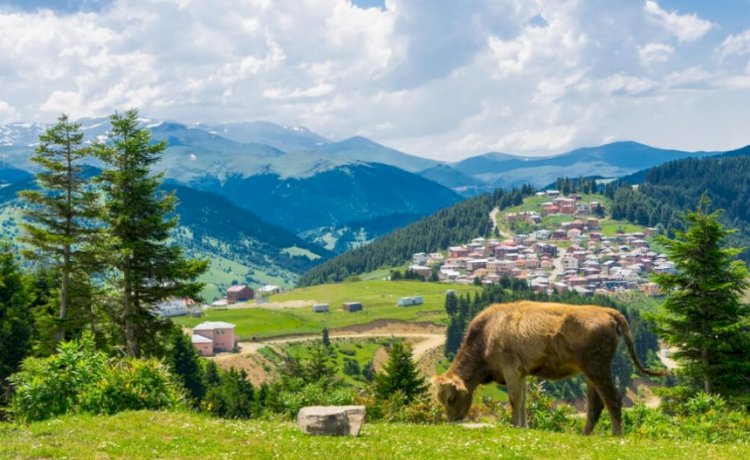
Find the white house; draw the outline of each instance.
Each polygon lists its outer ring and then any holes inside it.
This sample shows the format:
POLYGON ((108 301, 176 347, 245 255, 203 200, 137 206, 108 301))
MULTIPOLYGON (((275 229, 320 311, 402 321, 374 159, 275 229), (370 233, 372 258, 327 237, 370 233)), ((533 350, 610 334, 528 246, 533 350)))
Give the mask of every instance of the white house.
POLYGON ((426 264, 428 256, 426 253, 422 252, 418 253, 413 254, 413 262, 412 260, 413 265, 422 266, 426 264))
POLYGON ((274 285, 266 285, 258 289, 259 296, 263 297, 281 293, 283 290, 280 286, 274 285))
POLYGON ((179 298, 181 299, 172 299, 166 300, 154 306, 155 313, 159 316, 164 317, 169 317, 184 316, 188 314, 191 306, 195 303, 189 299, 179 298))

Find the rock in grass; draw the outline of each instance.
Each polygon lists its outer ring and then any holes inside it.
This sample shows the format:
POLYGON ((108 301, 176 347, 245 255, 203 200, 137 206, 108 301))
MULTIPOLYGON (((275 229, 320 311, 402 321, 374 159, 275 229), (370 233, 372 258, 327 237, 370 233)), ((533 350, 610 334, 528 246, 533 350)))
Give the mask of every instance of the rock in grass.
POLYGON ((365 417, 365 406, 310 406, 301 408, 297 416, 297 424, 300 429, 307 434, 318 435, 341 436, 345 435, 358 436, 365 417))

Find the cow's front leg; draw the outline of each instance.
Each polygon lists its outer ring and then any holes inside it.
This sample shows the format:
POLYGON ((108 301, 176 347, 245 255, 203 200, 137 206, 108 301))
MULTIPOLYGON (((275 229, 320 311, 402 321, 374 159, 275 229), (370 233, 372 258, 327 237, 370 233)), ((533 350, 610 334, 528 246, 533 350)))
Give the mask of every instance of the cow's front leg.
POLYGON ((528 427, 525 408, 526 384, 524 377, 514 373, 513 376, 505 375, 505 379, 512 410, 512 425, 519 427, 528 427))

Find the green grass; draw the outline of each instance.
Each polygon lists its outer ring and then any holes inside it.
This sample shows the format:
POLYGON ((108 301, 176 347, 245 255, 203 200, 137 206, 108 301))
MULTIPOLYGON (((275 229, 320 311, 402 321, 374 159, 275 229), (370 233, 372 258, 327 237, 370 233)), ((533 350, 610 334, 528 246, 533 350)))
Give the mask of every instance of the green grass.
MULTIPOLYGON (((392 339, 377 339, 373 338, 365 339, 337 339, 331 337, 332 347, 331 362, 335 367, 338 377, 342 379, 346 384, 361 387, 367 383, 360 375, 358 379, 344 373, 343 371, 345 359, 350 359, 356 361, 359 365, 361 370, 367 364, 372 362, 377 350, 389 343, 392 339)), ((310 348, 309 344, 301 343, 289 343, 284 349, 290 355, 298 359, 304 359, 310 357, 310 348)))
POLYGON ((633 224, 626 221, 622 221, 607 219, 600 221, 601 231, 604 236, 611 237, 615 236, 618 230, 621 230, 625 233, 643 232, 643 227, 633 224))
POLYGON ((364 281, 379 281, 384 280, 389 277, 392 270, 398 270, 402 273, 409 268, 409 263, 401 266, 396 267, 384 268, 380 269, 360 275, 359 274, 359 278, 364 281))
POLYGON ((320 256, 306 249, 297 247, 298 246, 294 246, 282 249, 282 253, 288 254, 288 255, 293 257, 296 256, 302 256, 306 257, 310 260, 316 260, 321 258, 320 256))
POLYGON ((208 255, 204 253, 193 251, 189 256, 196 257, 206 258, 210 261, 208 269, 204 274, 199 277, 199 281, 206 283, 205 288, 200 293, 202 298, 208 303, 223 297, 227 288, 232 285, 232 281, 242 282, 247 278, 250 268, 242 264, 214 254, 208 255))
POLYGON ((332 329, 390 319, 395 320, 429 322, 445 325, 444 296, 447 289, 455 289, 458 293, 473 292, 479 289, 473 286, 460 286, 412 281, 389 282, 385 281, 363 281, 357 282, 315 286, 275 295, 270 298, 271 302, 282 302, 303 300, 318 303, 328 303, 331 309, 330 313, 313 313, 310 307, 273 309, 255 308, 220 310, 207 310, 203 318, 184 317, 173 319, 182 326, 192 327, 203 321, 227 321, 236 325, 236 333, 240 339, 246 340, 253 336, 266 337, 294 334, 318 333, 325 327, 332 329), (424 296, 424 305, 405 307, 396 307, 396 302, 400 297, 418 295, 424 296), (347 301, 358 301, 363 303, 364 311, 353 313, 344 312, 341 308, 342 303, 347 301))
POLYGON ((617 438, 599 434, 590 437, 513 428, 503 424, 479 429, 470 429, 457 425, 365 424, 360 437, 316 437, 302 434, 292 422, 223 420, 190 413, 143 412, 123 412, 110 417, 72 416, 26 425, 0 424, 0 458, 32 459, 45 458, 112 458, 145 459, 157 458, 182 459, 204 458, 297 459, 324 458, 347 459, 495 459, 499 458, 522 459, 563 459, 580 458, 603 459, 734 459, 750 457, 750 446, 734 444, 708 444, 690 441, 652 440, 629 436, 617 438))

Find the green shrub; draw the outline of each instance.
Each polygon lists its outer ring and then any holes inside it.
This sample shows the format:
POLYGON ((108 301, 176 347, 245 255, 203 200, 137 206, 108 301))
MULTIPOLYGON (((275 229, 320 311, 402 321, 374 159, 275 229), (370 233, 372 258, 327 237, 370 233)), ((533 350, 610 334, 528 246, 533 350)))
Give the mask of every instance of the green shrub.
POLYGON ((556 404, 554 398, 545 391, 541 383, 537 382, 533 382, 528 385, 527 394, 527 412, 529 427, 549 431, 563 432, 571 430, 576 425, 572 417, 575 412, 573 408, 566 404, 556 404))
POLYGON ((175 381, 161 362, 151 359, 140 360, 131 358, 119 360, 111 359, 104 353, 95 350, 93 338, 85 334, 81 340, 60 343, 56 354, 44 359, 29 358, 24 361, 20 371, 10 378, 15 391, 12 401, 12 413, 18 419, 26 422, 46 419, 68 413, 79 413, 110 414, 129 409, 168 409, 182 405, 184 398, 180 385, 175 381))
POLYGON ((332 385, 327 381, 308 382, 301 378, 284 378, 270 386, 267 402, 268 410, 294 417, 301 407, 319 405, 350 405, 354 403, 355 393, 353 388, 340 385, 332 385))
POLYGON ((344 374, 351 376, 359 376, 361 373, 360 364, 356 361, 345 357, 344 361, 343 370, 344 374))
POLYGON ((246 371, 242 370, 238 371, 233 368, 228 371, 219 372, 220 378, 209 387, 201 405, 203 410, 215 416, 226 418, 246 419, 257 415, 259 411, 254 396, 254 388, 248 380, 246 371))
POLYGON ((700 392, 688 400, 685 405, 686 411, 688 415, 701 415, 706 414, 712 411, 720 412, 725 410, 727 406, 725 401, 721 395, 709 394, 704 392, 700 392))
POLYGON ((121 411, 147 409, 151 410, 166 409, 172 409, 181 406, 184 399, 183 394, 178 382, 169 374, 165 365, 156 359, 143 359, 127 358, 119 361, 112 361, 95 385, 86 385, 80 390, 78 411, 99 414, 113 414, 121 411))

